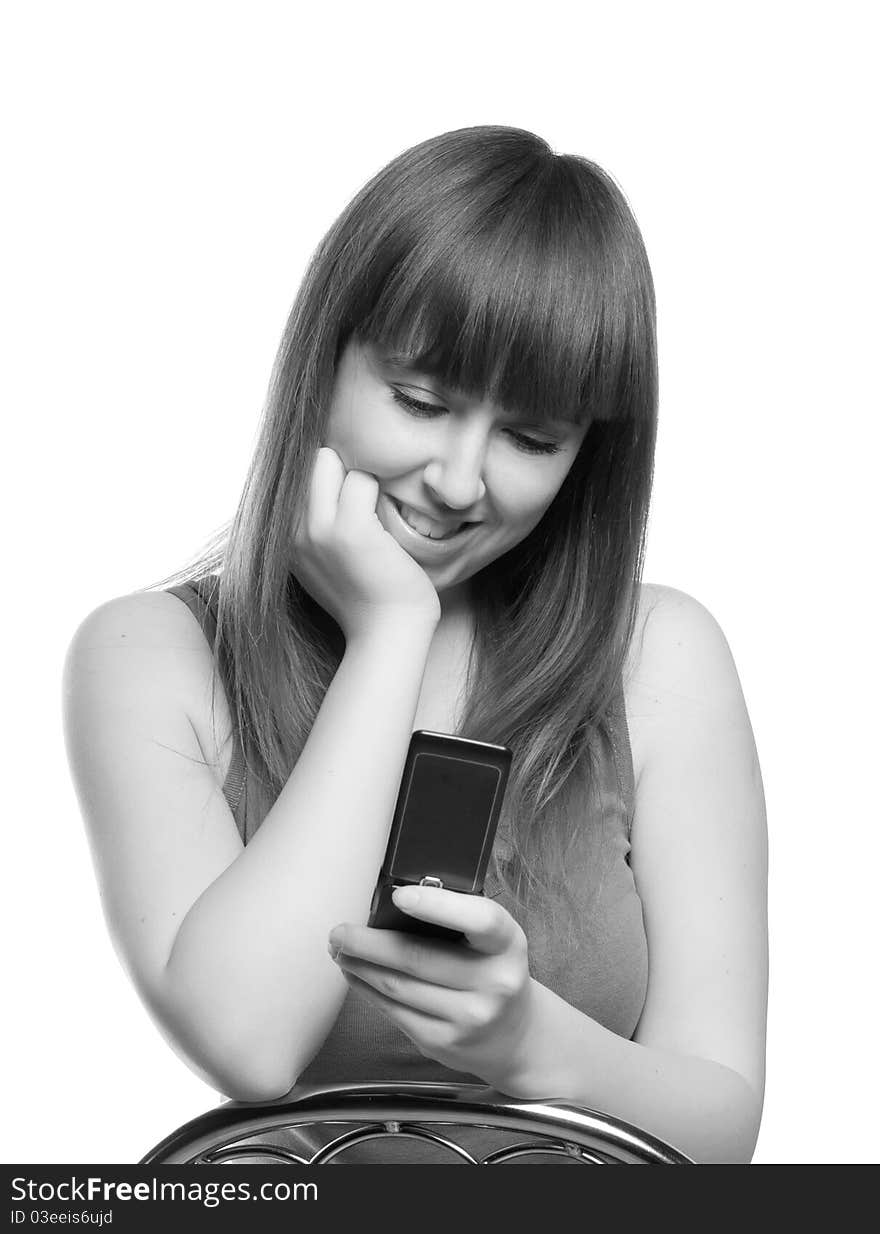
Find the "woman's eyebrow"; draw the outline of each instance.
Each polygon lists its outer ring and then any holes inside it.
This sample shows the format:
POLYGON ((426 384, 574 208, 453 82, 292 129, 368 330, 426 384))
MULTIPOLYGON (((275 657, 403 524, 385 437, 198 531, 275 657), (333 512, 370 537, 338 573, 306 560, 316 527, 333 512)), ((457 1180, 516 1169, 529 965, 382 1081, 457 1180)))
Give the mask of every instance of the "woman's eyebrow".
POLYGON ((399 353, 389 353, 381 352, 380 361, 385 367, 396 370, 403 376, 410 378, 423 378, 435 385, 440 393, 448 393, 460 397, 467 397, 467 391, 446 380, 438 373, 432 373, 429 369, 419 368, 414 357, 399 353))
MULTIPOLYGON (((447 382, 439 375, 417 367, 414 357, 405 353, 380 350, 380 358, 383 364, 409 377, 424 377, 438 387, 440 393, 447 392, 463 398, 468 398, 468 391, 447 382)), ((501 410, 512 420, 536 427, 553 427, 567 431, 579 425, 582 417, 576 412, 544 417, 533 416, 501 410)))
POLYGON ((380 359, 386 366, 400 370, 410 376, 423 376, 441 384, 438 377, 434 376, 426 370, 417 368, 414 357, 401 353, 380 352, 380 359))

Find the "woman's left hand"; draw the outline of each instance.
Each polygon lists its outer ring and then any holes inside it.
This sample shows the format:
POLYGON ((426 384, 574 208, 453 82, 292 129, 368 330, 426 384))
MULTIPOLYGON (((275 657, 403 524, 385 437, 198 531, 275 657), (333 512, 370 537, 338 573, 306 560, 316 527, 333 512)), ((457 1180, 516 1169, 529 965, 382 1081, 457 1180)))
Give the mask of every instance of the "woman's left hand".
POLYGON ((524 1070, 525 1050, 533 1013, 534 987, 529 972, 527 939, 521 927, 503 907, 487 898, 435 888, 410 886, 393 891, 394 905, 411 916, 462 931, 466 941, 451 941, 352 924, 335 926, 329 935, 330 953, 352 987, 393 1021, 413 1042, 420 1053, 452 1069, 475 1075, 500 1091, 524 1070))

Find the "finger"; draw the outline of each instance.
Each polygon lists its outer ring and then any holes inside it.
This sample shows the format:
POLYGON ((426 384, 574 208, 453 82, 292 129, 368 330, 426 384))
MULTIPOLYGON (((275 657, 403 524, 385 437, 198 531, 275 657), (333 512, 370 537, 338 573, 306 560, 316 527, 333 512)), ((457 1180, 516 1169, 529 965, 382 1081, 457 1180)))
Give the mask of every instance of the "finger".
POLYGON ((474 970, 474 951, 461 944, 393 930, 377 929, 366 926, 345 925, 334 928, 329 937, 331 951, 337 949, 342 951, 346 960, 354 958, 387 968, 436 985, 459 990, 472 990, 479 987, 481 977, 474 970))
POLYGON ((340 496, 346 477, 345 467, 337 452, 327 447, 321 447, 317 453, 311 476, 307 509, 307 523, 309 534, 315 538, 319 538, 333 527, 337 515, 340 496))
POLYGON ((521 928, 502 906, 480 895, 473 895, 427 886, 406 886, 393 890, 392 900, 399 909, 418 919, 461 931, 472 948, 485 954, 499 954, 524 938, 521 928))
POLYGON ((342 526, 363 527, 369 516, 375 514, 378 497, 379 487, 376 477, 366 472, 351 469, 346 475, 338 496, 338 509, 337 518, 342 526))
POLYGON ((352 989, 360 995, 364 1000, 378 1009, 393 1023, 397 1025, 414 1043, 419 1049, 432 1040, 439 1041, 447 1026, 445 1021, 405 1006, 384 995, 354 974, 346 974, 346 979, 352 989))
POLYGON ((469 1015, 469 1001, 475 996, 471 993, 430 983, 392 969, 374 964, 340 953, 336 961, 340 969, 348 976, 356 977, 385 998, 410 1009, 440 1020, 458 1022, 469 1015))

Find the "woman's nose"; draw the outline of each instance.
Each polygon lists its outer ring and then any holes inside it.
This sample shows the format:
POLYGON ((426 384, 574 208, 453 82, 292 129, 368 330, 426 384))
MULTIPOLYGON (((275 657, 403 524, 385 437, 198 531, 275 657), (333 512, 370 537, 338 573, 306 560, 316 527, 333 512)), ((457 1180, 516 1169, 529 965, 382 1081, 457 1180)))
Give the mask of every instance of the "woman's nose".
POLYGON ((437 503, 455 510, 466 510, 482 499, 486 491, 483 475, 486 451, 485 442, 477 439, 474 435, 450 433, 443 449, 426 467, 423 474, 424 483, 437 503))

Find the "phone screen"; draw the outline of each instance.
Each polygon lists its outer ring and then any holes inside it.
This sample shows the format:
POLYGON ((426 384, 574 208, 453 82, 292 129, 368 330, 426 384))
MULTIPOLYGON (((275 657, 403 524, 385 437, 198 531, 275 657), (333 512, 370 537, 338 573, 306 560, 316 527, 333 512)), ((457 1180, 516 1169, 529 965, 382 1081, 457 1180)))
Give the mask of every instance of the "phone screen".
POLYGON ((478 869, 487 837, 487 826, 501 783, 501 769, 490 764, 433 752, 420 752, 415 757, 406 793, 404 816, 393 858, 392 869, 394 877, 416 881, 427 874, 448 882, 458 872, 478 869))

